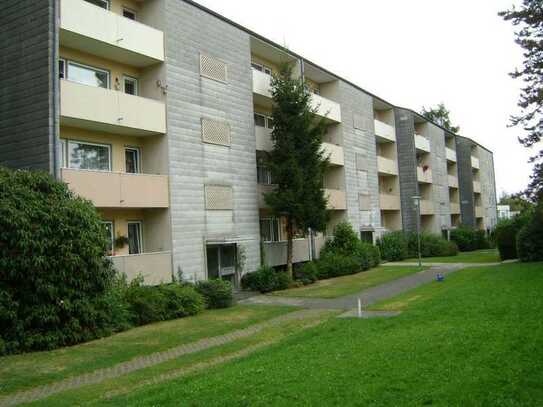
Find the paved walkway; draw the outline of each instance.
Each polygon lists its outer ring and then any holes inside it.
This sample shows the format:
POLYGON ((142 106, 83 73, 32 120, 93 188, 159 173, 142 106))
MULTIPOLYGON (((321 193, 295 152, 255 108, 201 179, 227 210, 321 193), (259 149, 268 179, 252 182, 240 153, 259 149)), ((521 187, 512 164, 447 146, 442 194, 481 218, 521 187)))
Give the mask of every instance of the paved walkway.
MULTIPOLYGON (((427 270, 398 279, 381 285, 366 289, 359 293, 333 299, 305 298, 294 298, 265 295, 258 295, 241 301, 240 303, 249 304, 286 305, 294 306, 311 309, 336 309, 351 310, 357 308, 358 304, 358 299, 361 298, 364 306, 370 305, 382 300, 392 297, 417 287, 435 280, 437 273, 445 275, 466 267, 466 264, 439 264, 441 265, 431 267, 427 270)), ((403 263, 400 265, 404 266, 407 264, 403 263)))

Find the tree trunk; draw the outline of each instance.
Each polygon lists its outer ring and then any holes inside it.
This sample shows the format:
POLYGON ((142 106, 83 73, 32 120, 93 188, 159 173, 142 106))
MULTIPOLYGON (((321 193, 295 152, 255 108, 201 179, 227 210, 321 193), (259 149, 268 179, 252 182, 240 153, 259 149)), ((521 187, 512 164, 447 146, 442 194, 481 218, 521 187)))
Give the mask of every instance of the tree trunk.
POLYGON ((287 234, 287 273, 292 280, 293 276, 293 228, 292 219, 289 217, 287 220, 286 230, 287 234))

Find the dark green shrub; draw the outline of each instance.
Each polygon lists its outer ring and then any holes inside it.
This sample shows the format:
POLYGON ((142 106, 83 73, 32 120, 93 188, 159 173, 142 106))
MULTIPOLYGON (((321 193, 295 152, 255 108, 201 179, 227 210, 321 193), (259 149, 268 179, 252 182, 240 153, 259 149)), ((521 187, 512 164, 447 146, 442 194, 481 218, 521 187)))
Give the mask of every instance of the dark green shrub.
POLYGON ((342 222, 334 227, 333 239, 328 239, 325 245, 321 251, 321 256, 330 253, 340 254, 346 256, 351 256, 358 250, 360 241, 357 235, 354 231, 350 223, 346 222, 342 222))
POLYGON ((203 281, 197 283, 196 288, 197 290, 204 298, 207 308, 214 309, 229 308, 233 303, 233 288, 231 283, 227 281, 218 279, 203 281))
POLYGON ((266 266, 262 266, 255 272, 244 275, 241 282, 243 288, 264 293, 285 289, 289 287, 291 280, 286 272, 281 271, 277 271, 270 267, 266 266))
POLYGON ((315 262, 307 262, 300 266, 301 267, 296 267, 294 271, 295 280, 302 282, 303 285, 308 285, 313 283, 318 280, 318 271, 317 266, 315 262))
MULTIPOLYGON (((429 233, 421 233, 421 253, 422 257, 435 257, 454 256, 458 254, 458 248, 455 242, 449 241, 438 235, 429 233)), ((408 235, 409 255, 411 257, 417 257, 418 255, 417 233, 411 233, 408 235)))
POLYGON ((329 253, 322 257, 317 261, 318 279, 326 279, 346 275, 354 274, 361 271, 360 261, 356 257, 350 256, 344 256, 339 254, 329 253))
POLYGON ((454 241, 457 245, 459 250, 463 252, 467 252, 476 250, 485 249, 489 248, 489 244, 486 236, 485 231, 478 230, 470 226, 464 225, 460 225, 460 226, 452 230, 450 235, 451 241, 454 241))
POLYGON ((362 255, 365 259, 362 264, 367 264, 368 268, 372 268, 378 266, 381 262, 381 256, 380 251, 378 247, 368 242, 364 242, 360 241, 358 244, 357 257, 362 255))
POLYGON ((538 204, 538 206, 533 214, 529 217, 529 221, 522 227, 517 236, 517 250, 519 259, 524 262, 543 261, 543 202, 538 204))
POLYGON ((501 260, 514 259, 518 258, 517 247, 518 234, 523 227, 531 221, 531 214, 527 213, 508 219, 503 219, 499 221, 495 229, 496 244, 499 252, 501 260))
POLYGON ((110 262, 103 256, 107 249, 106 234, 100 218, 91 203, 74 196, 64 183, 56 181, 46 173, 0 169, 0 308, 0 336, 6 352, 50 349, 86 341, 106 335, 115 330, 122 329, 123 322, 114 321, 107 309, 103 310, 112 299, 107 297, 115 273, 110 262))
POLYGON ((409 255, 408 250, 408 242, 403 232, 398 231, 384 234, 378 241, 378 245, 382 258, 388 261, 398 261, 406 259, 409 255))

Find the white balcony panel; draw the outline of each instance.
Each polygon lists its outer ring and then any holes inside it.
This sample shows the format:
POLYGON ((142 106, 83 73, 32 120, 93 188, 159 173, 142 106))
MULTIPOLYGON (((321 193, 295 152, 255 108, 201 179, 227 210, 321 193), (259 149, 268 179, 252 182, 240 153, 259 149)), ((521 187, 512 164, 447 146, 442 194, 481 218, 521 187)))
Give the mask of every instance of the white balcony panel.
MULTIPOLYGON (((267 265, 273 267, 285 265, 287 261, 287 241, 280 241, 278 242, 263 242, 263 248, 265 253, 265 257, 267 265)), ((310 244, 309 239, 295 239, 293 242, 293 263, 305 262, 310 260, 310 244)), ((324 245, 325 240, 324 237, 319 235, 314 238, 315 248, 316 252, 313 257, 317 258, 321 249, 324 245)))
POLYGON ((325 156, 329 156, 330 164, 338 166, 344 166, 344 151, 343 147, 330 143, 322 143, 322 148, 325 156))
POLYGON ((396 140, 395 130, 394 127, 379 120, 375 119, 374 122, 375 131, 375 135, 380 138, 388 141, 395 142, 396 140))
POLYGON ((151 99, 126 94, 118 91, 80 84, 62 79, 60 89, 60 108, 61 123, 68 126, 121 134, 139 135, 162 134, 166 133, 166 111, 164 103, 151 99))
POLYGON ((172 265, 171 252, 159 252, 157 253, 147 253, 136 255, 132 255, 116 256, 110 257, 114 267, 118 272, 126 275, 129 282, 141 275, 144 279, 145 285, 158 285, 162 283, 170 283, 172 280, 172 265))
POLYGON ((433 201, 429 200, 421 200, 420 203, 420 214, 423 215, 433 215, 434 213, 434 206, 433 201))
POLYGON ((311 96, 311 106, 316 110, 316 114, 322 117, 325 117, 329 120, 336 122, 341 122, 341 109, 339 104, 331 100, 319 95, 313 94, 311 96))
POLYGON ((332 210, 347 210, 346 203, 346 195, 345 191, 341 190, 331 189, 325 189, 325 195, 328 200, 327 209, 332 210))
POLYGON ((398 165, 396 161, 391 159, 380 156, 377 156, 378 170, 379 174, 390 175, 398 175, 398 165))
POLYGON ((101 8, 82 0, 61 0, 60 41, 61 45, 133 66, 142 67, 153 65, 164 61, 164 35, 162 31, 156 29, 101 8))
POLYGON ((96 207, 105 208, 169 208, 169 189, 168 176, 160 175, 133 174, 99 171, 77 170, 64 168, 62 172, 62 180, 67 183, 70 189, 79 196, 91 200, 96 207))
POLYGON ((458 188, 459 184, 458 183, 458 179, 456 176, 452 175, 448 175, 448 186, 454 188, 458 188))
POLYGON ((471 162, 472 168, 476 169, 480 169, 480 162, 478 158, 473 156, 471 156, 471 162))
POLYGON ((480 182, 476 181, 474 181, 473 184, 473 192, 476 193, 481 193, 481 186, 480 182))
POLYGON ((400 197, 399 195, 391 194, 380 194, 380 209, 383 210, 400 210, 401 208, 401 204, 400 197))
POLYGON ((431 169, 427 169, 426 171, 421 167, 417 167, 417 176, 418 182, 425 183, 432 183, 432 173, 431 169))
POLYGON ((418 134, 415 134, 415 143, 416 149, 426 152, 430 152, 431 150, 430 145, 430 141, 426 138, 418 134))
POLYGON ((456 151, 447 147, 446 148, 446 159, 451 162, 456 162, 457 160, 457 156, 456 151))
POLYGON ((255 126, 256 148, 256 150, 261 151, 270 151, 273 149, 273 145, 271 137, 271 130, 265 127, 259 126, 255 126))

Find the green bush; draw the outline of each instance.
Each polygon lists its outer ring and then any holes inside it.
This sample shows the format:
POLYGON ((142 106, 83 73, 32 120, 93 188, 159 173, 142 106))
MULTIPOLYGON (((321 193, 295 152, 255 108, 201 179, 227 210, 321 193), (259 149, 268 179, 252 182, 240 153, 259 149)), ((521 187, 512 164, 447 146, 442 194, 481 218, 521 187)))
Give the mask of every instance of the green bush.
POLYGON ((400 261, 408 258, 409 253, 408 250, 408 240, 402 231, 397 231, 384 234, 378 241, 378 245, 382 258, 388 261, 400 261))
POLYGON ((368 261, 369 268, 377 267, 381 262, 381 256, 380 251, 378 247, 368 242, 359 242, 359 249, 358 253, 366 253, 368 261))
POLYGON ((303 285, 308 285, 313 283, 318 280, 318 271, 317 267, 316 262, 310 262, 307 262, 300 266, 295 268, 294 272, 295 280, 302 282, 303 285))
POLYGON ((489 248, 489 244, 484 231, 478 230, 470 226, 466 225, 460 225, 460 226, 452 230, 450 235, 451 241, 453 241, 457 244, 459 251, 466 252, 489 248))
POLYGON ((500 220, 496 226, 495 232, 496 238, 496 243, 500 256, 501 260, 514 259, 518 258, 517 249, 517 235, 525 223, 524 217, 518 216, 512 217, 514 218, 500 220))
MULTIPOLYGON (((430 233, 421 233, 421 257, 439 257, 454 256, 458 254, 458 248, 455 242, 449 241, 438 235, 430 233)), ((416 232, 406 234, 408 241, 408 247, 409 257, 418 257, 418 241, 416 232)))
POLYGON ((288 288, 291 282, 291 280, 286 272, 274 270, 272 267, 266 266, 261 266, 257 271, 244 275, 241 282, 243 288, 264 293, 270 292, 278 290, 283 290, 288 288))
POLYGON ((197 283, 196 288, 197 290, 204 298, 207 308, 214 309, 229 308, 233 303, 233 288, 231 283, 227 281, 218 279, 203 281, 197 283))
POLYGON ((529 221, 522 227, 517 236, 517 250, 519 259, 524 262, 543 261, 543 201, 538 206, 533 214, 529 217, 529 221))
POLYGON ((114 320, 106 308, 113 299, 108 297, 115 273, 109 260, 105 258, 107 243, 105 231, 97 212, 90 202, 74 196, 64 183, 56 181, 46 173, 25 171, 13 171, 0 168, 0 338, 6 353, 34 350, 45 350, 87 341, 121 329, 124 322, 114 320))
POLYGON ((153 322, 169 320, 197 314, 204 308, 204 299, 202 295, 197 292, 194 286, 186 284, 165 284, 157 286, 144 286, 141 279, 135 279, 128 287, 125 294, 126 301, 128 305, 131 316, 132 323, 136 325, 145 325, 153 322))
POLYGON ((319 279, 326 279, 346 275, 354 274, 360 272, 361 268, 359 259, 353 256, 345 256, 333 253, 327 253, 326 255, 321 257, 317 263, 317 274, 319 279))

